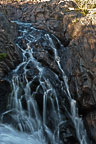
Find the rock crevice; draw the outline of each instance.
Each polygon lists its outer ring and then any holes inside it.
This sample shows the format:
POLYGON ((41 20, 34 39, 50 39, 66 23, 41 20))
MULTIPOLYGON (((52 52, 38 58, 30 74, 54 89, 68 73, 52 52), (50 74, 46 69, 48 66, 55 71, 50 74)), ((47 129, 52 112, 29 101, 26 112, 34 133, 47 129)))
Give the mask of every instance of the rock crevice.
MULTIPOLYGON (((39 3, 35 4, 29 3, 16 3, 4 5, 8 20, 6 19, 4 15, 0 14, 0 53, 3 53, 3 59, 0 60, 0 79, 10 72, 10 70, 14 69, 21 59, 20 52, 16 46, 13 41, 17 34, 15 24, 9 24, 9 20, 17 20, 25 22, 31 22, 33 26, 40 29, 45 30, 53 34, 58 37, 66 49, 64 53, 60 52, 61 57, 61 61, 63 68, 68 76, 69 80, 69 85, 71 93, 74 99, 76 99, 79 110, 80 115, 82 115, 86 125, 86 129, 88 130, 89 136, 92 142, 92 144, 96 143, 96 120, 95 122, 96 116, 96 13, 89 13, 85 15, 82 12, 73 1, 69 1, 51 0, 53 1, 39 3), (12 28, 15 28, 15 33, 13 32, 12 28)), ((47 61, 48 56, 49 55, 42 51, 40 56, 36 55, 35 56, 38 60, 49 67, 54 70, 59 74, 58 70, 56 71, 56 65, 53 61, 47 61), (44 58, 43 55, 47 55, 44 58)), ((40 47, 38 43, 35 50, 37 50, 38 46, 40 50, 40 47)), ((1 4, 0 10, 2 10, 2 6, 1 4)), ((51 59, 53 56, 51 51, 51 53, 51 59)), ((50 54, 50 48, 48 52, 50 54)))

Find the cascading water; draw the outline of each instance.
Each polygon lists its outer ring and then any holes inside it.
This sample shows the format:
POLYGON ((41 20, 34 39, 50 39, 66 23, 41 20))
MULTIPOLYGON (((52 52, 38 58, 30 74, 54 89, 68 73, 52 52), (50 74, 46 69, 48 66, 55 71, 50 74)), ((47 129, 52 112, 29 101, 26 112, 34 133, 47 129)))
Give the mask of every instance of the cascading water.
MULTIPOLYGON (((17 39, 17 45, 22 52, 22 63, 17 66, 15 70, 13 70, 11 74, 12 76, 12 91, 10 95, 8 106, 8 111, 2 114, 2 122, 0 125, 0 144, 22 144, 20 143, 27 144, 61 144, 65 143, 61 140, 60 133, 61 133, 60 129, 61 125, 66 125, 67 120, 61 111, 59 98, 60 96, 57 89, 55 89, 56 81, 62 87, 60 90, 62 94, 66 97, 70 105, 70 112, 64 104, 64 110, 68 113, 69 118, 72 122, 74 129, 76 138, 77 136, 78 143, 83 144, 87 144, 87 140, 86 132, 83 125, 82 119, 78 115, 76 105, 76 101, 72 99, 69 89, 68 85, 67 78, 63 69, 60 62, 60 58, 53 39, 55 39, 60 46, 63 47, 58 39, 53 35, 49 34, 44 31, 38 30, 32 27, 31 23, 25 23, 17 22, 20 35, 17 39), (53 54, 54 62, 56 66, 60 72, 61 76, 61 82, 57 72, 54 72, 54 68, 52 65, 51 70, 48 67, 44 66, 46 63, 42 64, 42 56, 44 51, 42 48, 38 50, 37 45, 38 41, 43 43, 44 48, 46 49, 45 41, 47 43, 51 50, 51 54, 53 54), (9 122, 9 124, 2 124, 4 118, 6 114, 10 115, 10 119, 13 123, 9 122), (38 53, 41 59, 38 59, 38 53), (24 44, 21 44, 23 40, 24 44)), ((45 54, 47 55, 48 50, 45 54)))

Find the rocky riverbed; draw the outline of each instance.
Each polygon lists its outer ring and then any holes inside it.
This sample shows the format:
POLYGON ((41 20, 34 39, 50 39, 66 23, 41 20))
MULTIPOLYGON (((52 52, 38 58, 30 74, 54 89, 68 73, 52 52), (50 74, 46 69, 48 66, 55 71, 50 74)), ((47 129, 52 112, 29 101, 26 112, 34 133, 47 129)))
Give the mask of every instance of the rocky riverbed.
MULTIPOLYGON (((72 1, 51 0, 53 1, 42 2, 38 3, 27 2, 1 3, 0 6, 0 104, 4 106, 0 110, 1 114, 6 108, 8 92, 9 94, 11 90, 9 83, 6 77, 9 75, 10 71, 14 69, 22 60, 21 52, 15 44, 15 39, 18 34, 17 30, 18 28, 16 24, 10 21, 16 20, 26 22, 31 22, 34 27, 48 32, 57 36, 66 50, 65 53, 61 52, 60 56, 63 68, 68 76, 68 82, 70 90, 72 96, 77 102, 79 114, 83 119, 89 138, 92 144, 96 144, 96 12, 90 10, 87 14, 83 12, 85 11, 80 10, 76 4, 72 1)), ((59 73, 54 62, 49 60, 48 55, 42 53, 41 56, 36 55, 37 59, 41 59, 43 64, 47 66, 58 74, 59 73)), ((26 42, 22 39, 22 45, 25 46, 26 42)), ((39 45, 35 46, 38 47, 42 49, 39 45)), ((49 57, 51 52, 49 50, 49 57)))

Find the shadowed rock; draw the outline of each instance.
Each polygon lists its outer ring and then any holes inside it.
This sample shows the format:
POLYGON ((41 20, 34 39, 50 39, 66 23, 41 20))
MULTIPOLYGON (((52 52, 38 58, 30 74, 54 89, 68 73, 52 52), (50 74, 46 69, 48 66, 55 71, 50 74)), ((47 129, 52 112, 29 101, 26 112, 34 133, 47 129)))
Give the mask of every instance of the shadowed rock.
MULTIPOLYGON (((96 25, 96 14, 88 14, 85 16, 83 15, 81 10, 76 9, 77 7, 75 3, 71 1, 65 1, 61 2, 60 0, 53 1, 36 4, 32 4, 26 3, 21 5, 17 4, 12 4, 14 5, 9 4, 5 6, 6 11, 8 18, 15 20, 13 19, 15 19, 27 22, 31 22, 36 28, 43 29, 49 32, 54 34, 60 39, 64 46, 66 46, 66 51, 64 52, 63 50, 59 52, 63 69, 64 69, 69 79, 69 83, 71 94, 74 99, 76 99, 78 106, 80 115, 82 115, 82 116, 85 121, 86 127, 88 131, 92 144, 96 143, 96 134, 95 136, 96 128, 95 118, 96 104, 96 25)), ((53 60, 54 55, 53 54, 49 47, 46 49, 43 52, 41 44, 37 43, 34 47, 34 57, 45 66, 49 67, 52 71, 55 71, 57 75, 59 72, 55 62, 53 60), (42 51, 42 52, 39 53, 39 51, 42 51)), ((1 65, 1 71, 0 73, 1 77, 5 75, 4 72, 6 73, 6 69, 10 69, 10 67, 14 68, 14 62, 9 62, 10 66, 6 66, 5 62, 4 60, 3 69, 1 65)), ((28 75, 29 79, 30 79, 31 75, 30 77, 31 70, 28 75)), ((25 44, 27 43, 22 40, 24 44, 25 49, 26 48, 25 44)), ((3 32, 1 33, 5 35, 4 37, 6 37, 5 33, 3 32)), ((5 49, 3 52, 5 53, 5 49)))
POLYGON ((8 75, 9 72, 17 66, 20 62, 21 58, 20 51, 16 46, 17 45, 15 45, 13 40, 15 40, 16 34, 17 33, 15 28, 13 24, 10 23, 6 17, 2 14, 0 14, 0 78, 1 80, 4 76, 8 75), (13 33, 13 29, 14 27, 14 31, 13 33))
POLYGON ((19 64, 21 60, 21 56, 20 51, 16 46, 13 40, 15 39, 16 35, 17 31, 16 33, 15 25, 11 24, 5 16, 1 13, 0 14, 0 108, 1 106, 0 110, 0 114, 1 112, 3 113, 6 109, 8 100, 8 96, 11 90, 10 85, 10 83, 7 78, 9 73, 10 72, 19 64))

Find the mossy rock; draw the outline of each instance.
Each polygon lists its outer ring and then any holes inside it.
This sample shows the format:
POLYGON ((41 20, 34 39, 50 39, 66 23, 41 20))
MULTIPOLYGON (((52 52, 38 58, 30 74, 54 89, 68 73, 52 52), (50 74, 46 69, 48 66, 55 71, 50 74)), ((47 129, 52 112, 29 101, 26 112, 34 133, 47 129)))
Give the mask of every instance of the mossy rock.
POLYGON ((7 56, 7 54, 5 53, 0 53, 0 61, 5 59, 7 56))

